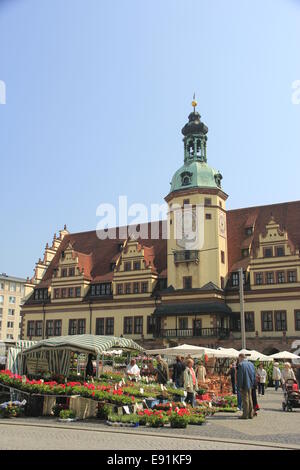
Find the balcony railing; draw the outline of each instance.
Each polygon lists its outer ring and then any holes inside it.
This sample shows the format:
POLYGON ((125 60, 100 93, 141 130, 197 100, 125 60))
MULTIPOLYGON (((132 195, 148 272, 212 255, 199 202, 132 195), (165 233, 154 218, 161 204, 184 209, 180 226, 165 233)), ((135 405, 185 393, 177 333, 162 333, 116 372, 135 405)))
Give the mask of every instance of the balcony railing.
POLYGON ((178 251, 174 252, 174 261, 175 263, 188 262, 198 262, 199 260, 199 254, 198 250, 186 250, 182 251, 178 251))
POLYGON ((196 328, 178 329, 180 328, 170 329, 163 329, 157 332, 157 337, 170 338, 177 338, 200 337, 206 337, 225 338, 229 337, 230 330, 225 328, 218 327, 214 328, 204 328, 200 329, 196 328))

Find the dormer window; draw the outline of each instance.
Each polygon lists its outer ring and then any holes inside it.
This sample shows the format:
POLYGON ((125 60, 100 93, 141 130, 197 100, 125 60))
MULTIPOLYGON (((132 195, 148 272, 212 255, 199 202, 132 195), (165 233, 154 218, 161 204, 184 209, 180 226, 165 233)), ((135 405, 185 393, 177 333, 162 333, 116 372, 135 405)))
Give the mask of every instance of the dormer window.
POLYGON ((188 172, 184 172, 179 176, 181 176, 182 186, 186 186, 191 184, 192 180, 192 173, 188 172))
POLYGON ((249 255, 249 249, 247 248, 248 249, 243 249, 242 252, 242 256, 244 257, 248 257, 249 255))
POLYGON ((264 257, 267 258, 272 257, 273 255, 273 249, 271 248, 264 248, 264 257))
POLYGON ((69 276, 71 277, 75 276, 75 268, 73 267, 71 268, 69 268, 69 276))
POLYGON ((276 255, 277 257, 281 257, 285 255, 284 247, 283 246, 280 246, 276 247, 276 255))
POLYGON ((136 270, 140 270, 141 268, 141 262, 139 261, 135 261, 133 264, 133 269, 136 270))
POLYGON ((124 265, 124 271, 131 271, 131 262, 125 262, 124 265))
POLYGON ((62 259, 66 258, 65 257, 65 253, 66 252, 62 251, 61 256, 62 259))
POLYGON ((67 269, 65 268, 64 267, 61 271, 61 277, 67 277, 67 269))
POLYGON ((247 236, 251 236, 253 233, 253 227, 247 227, 245 230, 245 232, 247 236))
POLYGON ((116 263, 114 262, 112 262, 110 267, 112 272, 113 270, 114 272, 115 266, 116 268, 116 263))

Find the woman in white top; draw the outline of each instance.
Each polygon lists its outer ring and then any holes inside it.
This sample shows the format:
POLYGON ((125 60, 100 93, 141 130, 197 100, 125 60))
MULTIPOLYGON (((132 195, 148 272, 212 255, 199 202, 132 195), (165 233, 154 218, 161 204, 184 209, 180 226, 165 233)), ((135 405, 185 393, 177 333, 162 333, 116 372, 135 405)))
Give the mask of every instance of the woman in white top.
POLYGON ((291 379, 296 380, 295 375, 290 363, 288 362, 287 361, 284 365, 284 369, 282 371, 282 380, 284 384, 288 379, 291 379))
POLYGON ((267 377, 267 373, 265 369, 263 367, 263 363, 260 363, 260 364, 256 372, 257 377, 258 381, 258 395, 264 395, 265 389, 265 385, 267 377))

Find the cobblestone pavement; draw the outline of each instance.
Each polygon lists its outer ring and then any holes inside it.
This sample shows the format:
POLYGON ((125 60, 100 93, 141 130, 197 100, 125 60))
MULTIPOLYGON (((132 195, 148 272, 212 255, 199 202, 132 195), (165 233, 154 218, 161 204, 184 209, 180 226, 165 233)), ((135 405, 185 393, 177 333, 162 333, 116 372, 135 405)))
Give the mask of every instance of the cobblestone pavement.
POLYGON ((0 449, 42 449, 50 447, 54 449, 130 449, 133 441, 132 437, 134 433, 134 448, 139 449, 240 449, 269 448, 300 448, 300 409, 289 412, 283 412, 281 407, 282 397, 282 392, 269 389, 264 397, 259 397, 260 410, 257 417, 252 420, 238 420, 238 414, 219 413, 208 419, 207 424, 200 426, 189 426, 184 430, 179 430, 167 428, 153 429, 144 427, 138 428, 110 428, 104 423, 97 420, 82 421, 65 425, 52 418, 20 418, 0 421, 0 449))
POLYGON ((44 427, 28 427, 21 424, 18 427, 0 423, 0 446, 1 450, 68 450, 72 449, 85 450, 158 450, 236 450, 265 449, 270 450, 270 448, 262 446, 252 446, 245 444, 226 443, 209 441, 203 441, 195 439, 183 440, 179 438, 159 436, 134 436, 124 433, 116 433, 112 431, 96 432, 92 430, 61 429, 44 427))

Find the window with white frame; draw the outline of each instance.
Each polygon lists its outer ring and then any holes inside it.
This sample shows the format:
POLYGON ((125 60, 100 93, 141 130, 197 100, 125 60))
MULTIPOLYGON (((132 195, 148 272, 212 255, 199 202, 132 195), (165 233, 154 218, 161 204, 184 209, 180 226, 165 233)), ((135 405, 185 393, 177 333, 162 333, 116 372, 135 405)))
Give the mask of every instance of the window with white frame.
POLYGON ((16 283, 14 282, 10 282, 10 292, 16 292, 16 283))
POLYGON ((16 297, 10 296, 9 299, 9 303, 14 304, 16 303, 16 297))
POLYGON ((8 315, 14 316, 15 314, 15 309, 8 309, 8 315))

